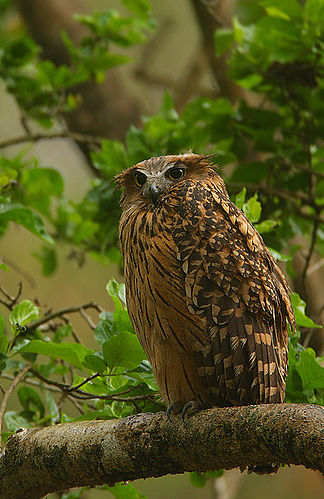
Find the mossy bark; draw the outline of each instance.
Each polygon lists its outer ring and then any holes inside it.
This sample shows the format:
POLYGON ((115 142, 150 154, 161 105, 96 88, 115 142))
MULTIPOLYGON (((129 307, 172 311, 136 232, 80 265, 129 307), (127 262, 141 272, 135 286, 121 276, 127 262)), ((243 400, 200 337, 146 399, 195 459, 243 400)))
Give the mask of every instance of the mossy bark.
POLYGON ((146 413, 118 420, 73 422, 40 429, 24 430, 12 435, 0 460, 0 499, 37 499, 51 492, 79 486, 109 484, 136 479, 182 473, 186 471, 205 471, 223 468, 228 469, 239 467, 243 469, 248 466, 267 466, 279 463, 301 465, 324 473, 324 408, 315 405, 283 404, 210 409, 188 416, 184 424, 180 417, 174 417, 171 423, 164 413, 146 413))

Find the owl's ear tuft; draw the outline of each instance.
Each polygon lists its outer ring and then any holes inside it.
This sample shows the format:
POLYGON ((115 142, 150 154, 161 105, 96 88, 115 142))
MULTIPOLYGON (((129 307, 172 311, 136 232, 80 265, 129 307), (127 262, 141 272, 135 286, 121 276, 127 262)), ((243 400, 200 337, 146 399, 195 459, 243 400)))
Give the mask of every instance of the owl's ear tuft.
POLYGON ((199 169, 199 170, 203 168, 213 169, 217 171, 219 168, 217 164, 217 156, 215 153, 211 154, 201 155, 190 153, 192 154, 183 155, 181 158, 184 163, 190 168, 195 169, 199 169))
POLYGON ((123 173, 125 172, 122 172, 120 173, 114 177, 114 183, 115 181, 117 185, 120 189, 121 188, 123 184, 124 177, 123 173))
POLYGON ((211 153, 213 154, 205 155, 204 159, 209 163, 211 167, 216 168, 218 167, 217 162, 217 154, 215 153, 211 153))

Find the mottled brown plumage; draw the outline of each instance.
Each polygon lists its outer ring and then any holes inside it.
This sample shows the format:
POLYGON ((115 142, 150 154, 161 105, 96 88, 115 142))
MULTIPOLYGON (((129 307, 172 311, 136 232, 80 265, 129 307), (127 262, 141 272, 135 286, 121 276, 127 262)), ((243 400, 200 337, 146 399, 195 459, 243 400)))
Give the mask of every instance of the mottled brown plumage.
POLYGON ((128 309, 134 328, 152 366, 165 403, 181 408, 191 400, 203 407, 283 402, 287 369, 287 322, 294 326, 294 316, 289 297, 289 289, 284 277, 256 230, 241 211, 230 201, 224 182, 214 170, 206 157, 192 154, 151 158, 123 171, 116 179, 124 191, 121 203, 123 208, 120 224, 120 242, 124 260, 127 301, 128 309))

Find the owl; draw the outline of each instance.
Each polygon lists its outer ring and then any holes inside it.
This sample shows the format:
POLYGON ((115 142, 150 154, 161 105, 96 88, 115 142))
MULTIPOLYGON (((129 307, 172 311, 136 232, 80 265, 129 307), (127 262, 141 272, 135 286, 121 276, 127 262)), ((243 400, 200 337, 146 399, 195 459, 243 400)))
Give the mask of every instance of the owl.
POLYGON ((287 360, 288 324, 293 328, 295 321, 285 278, 257 231, 244 214, 230 199, 224 183, 207 156, 192 154, 155 157, 141 162, 119 174, 116 179, 123 192, 121 199, 122 212, 119 229, 120 244, 124 263, 127 305, 132 324, 151 365, 162 396, 170 411, 186 413, 188 409, 283 402, 288 368, 287 360))

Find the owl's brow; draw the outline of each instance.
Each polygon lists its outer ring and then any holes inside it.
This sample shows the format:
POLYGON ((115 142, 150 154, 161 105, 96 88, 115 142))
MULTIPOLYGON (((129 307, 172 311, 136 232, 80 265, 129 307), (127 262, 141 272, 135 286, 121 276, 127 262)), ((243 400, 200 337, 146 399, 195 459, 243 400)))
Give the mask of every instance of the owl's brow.
POLYGON ((174 162, 169 165, 175 167, 180 166, 184 168, 188 168, 188 165, 187 165, 180 159, 174 162))
POLYGON ((131 173, 132 173, 133 177, 136 173, 142 173, 146 175, 147 173, 147 169, 141 168, 134 168, 131 173))

